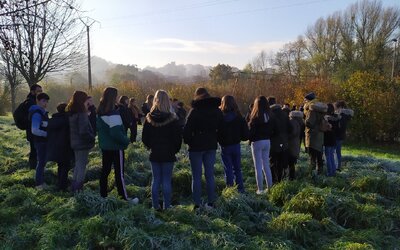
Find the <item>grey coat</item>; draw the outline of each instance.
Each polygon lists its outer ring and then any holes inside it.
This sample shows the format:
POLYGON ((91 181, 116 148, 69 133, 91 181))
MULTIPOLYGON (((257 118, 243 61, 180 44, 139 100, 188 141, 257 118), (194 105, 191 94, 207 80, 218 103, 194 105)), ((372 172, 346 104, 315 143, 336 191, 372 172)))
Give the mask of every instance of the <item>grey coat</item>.
POLYGON ((88 150, 94 147, 95 143, 95 134, 90 123, 88 115, 85 113, 76 113, 69 116, 70 134, 71 148, 74 150, 88 150))
POLYGON ((304 123, 303 116, 304 116, 303 112, 299 111, 294 111, 290 112, 290 122, 292 129, 291 133, 289 135, 289 155, 298 158, 300 153, 301 143, 301 139, 302 131, 304 131, 304 123))

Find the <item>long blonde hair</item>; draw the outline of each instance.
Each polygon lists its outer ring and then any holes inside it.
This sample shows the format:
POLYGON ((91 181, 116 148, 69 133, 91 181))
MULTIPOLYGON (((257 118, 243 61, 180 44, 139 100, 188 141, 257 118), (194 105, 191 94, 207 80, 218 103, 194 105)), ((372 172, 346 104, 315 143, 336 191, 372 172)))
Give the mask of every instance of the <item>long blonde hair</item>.
POLYGON ((168 95, 166 91, 162 90, 157 90, 155 94, 152 107, 150 111, 151 112, 155 111, 153 110, 158 110, 162 112, 171 113, 172 106, 168 95))

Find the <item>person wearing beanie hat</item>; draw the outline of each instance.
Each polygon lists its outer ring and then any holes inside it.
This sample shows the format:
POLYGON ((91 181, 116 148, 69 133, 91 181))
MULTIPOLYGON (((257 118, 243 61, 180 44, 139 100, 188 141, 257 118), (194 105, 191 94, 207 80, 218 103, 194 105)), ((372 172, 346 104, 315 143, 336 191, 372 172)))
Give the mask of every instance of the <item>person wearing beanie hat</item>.
POLYGON ((322 174, 323 170, 323 162, 322 155, 324 138, 324 134, 323 123, 324 117, 327 111, 327 105, 321 102, 318 102, 315 98, 315 94, 312 92, 305 96, 304 115, 305 113, 305 137, 306 149, 309 155, 310 159, 310 174, 315 177, 315 170, 318 175, 322 174))
POLYGON ((315 99, 316 97, 315 93, 313 92, 308 93, 304 98, 306 101, 311 101, 315 99))

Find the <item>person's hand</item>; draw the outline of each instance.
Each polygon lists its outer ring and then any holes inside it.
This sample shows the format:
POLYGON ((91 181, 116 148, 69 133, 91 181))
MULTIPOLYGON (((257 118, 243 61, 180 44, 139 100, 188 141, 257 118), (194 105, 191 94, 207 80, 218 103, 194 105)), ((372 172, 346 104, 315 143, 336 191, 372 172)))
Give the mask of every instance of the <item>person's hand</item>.
POLYGON ((41 126, 43 127, 47 127, 48 126, 48 122, 46 121, 42 121, 41 126))

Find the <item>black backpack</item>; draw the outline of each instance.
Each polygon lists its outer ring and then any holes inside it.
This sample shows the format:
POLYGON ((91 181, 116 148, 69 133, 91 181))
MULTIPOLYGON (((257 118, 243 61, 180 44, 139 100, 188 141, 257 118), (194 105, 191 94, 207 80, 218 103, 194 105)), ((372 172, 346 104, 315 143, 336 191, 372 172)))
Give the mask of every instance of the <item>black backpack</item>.
POLYGON ((26 99, 25 101, 19 104, 19 105, 13 113, 13 116, 16 127, 22 130, 25 130, 29 128, 29 109, 32 104, 31 103, 29 99, 26 99))

